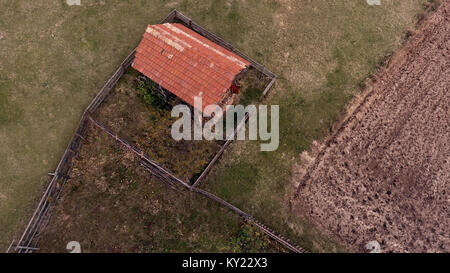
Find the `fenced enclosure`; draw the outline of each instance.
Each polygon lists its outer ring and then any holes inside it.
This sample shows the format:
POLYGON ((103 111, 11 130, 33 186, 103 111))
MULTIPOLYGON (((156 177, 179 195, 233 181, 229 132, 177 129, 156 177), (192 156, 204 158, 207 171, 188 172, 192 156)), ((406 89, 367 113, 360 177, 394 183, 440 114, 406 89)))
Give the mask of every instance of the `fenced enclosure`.
MULTIPOLYGON (((54 173, 48 174, 52 177, 47 187, 24 231, 18 240, 12 242, 6 252, 27 253, 38 250, 38 243, 53 214, 64 186, 70 178, 74 159, 77 155, 82 144, 86 139, 86 131, 90 122, 112 137, 119 143, 139 156, 141 160, 141 166, 164 182, 173 185, 179 185, 216 202, 240 215, 244 220, 252 223, 263 232, 292 252, 305 252, 304 250, 294 245, 254 219, 248 214, 217 196, 198 187, 225 150, 232 142, 239 129, 247 123, 248 114, 240 122, 235 130, 232 138, 228 138, 192 185, 177 177, 150 158, 141 150, 135 147, 91 117, 111 92, 125 72, 132 65, 136 52, 135 48, 125 59, 82 114, 79 124, 66 149, 54 173)), ((249 61, 251 66, 271 80, 264 89, 259 99, 260 101, 265 98, 275 83, 276 75, 263 66, 247 56, 219 37, 211 33, 177 10, 173 10, 161 23, 180 22, 212 41, 249 61)))

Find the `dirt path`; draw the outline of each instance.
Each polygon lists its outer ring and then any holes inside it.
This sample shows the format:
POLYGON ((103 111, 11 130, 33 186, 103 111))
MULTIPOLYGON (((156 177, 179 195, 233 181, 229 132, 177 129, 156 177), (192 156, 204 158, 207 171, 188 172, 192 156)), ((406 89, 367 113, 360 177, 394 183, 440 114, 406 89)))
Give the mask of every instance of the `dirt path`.
POLYGON ((383 251, 406 252, 450 252, 449 203, 450 177, 450 1, 446 1, 429 19, 386 69, 379 74, 367 98, 355 113, 350 116, 315 161, 306 174, 295 178, 300 185, 293 203, 293 211, 309 219, 319 227, 355 250, 362 250, 366 243, 372 240, 380 241, 383 251))

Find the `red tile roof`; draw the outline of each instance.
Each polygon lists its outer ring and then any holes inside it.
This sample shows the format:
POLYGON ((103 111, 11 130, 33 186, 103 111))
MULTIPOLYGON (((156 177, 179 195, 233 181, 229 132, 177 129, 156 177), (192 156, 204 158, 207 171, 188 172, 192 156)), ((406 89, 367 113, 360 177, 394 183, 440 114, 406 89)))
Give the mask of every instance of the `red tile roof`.
POLYGON ((202 96, 203 108, 211 104, 218 104, 222 101, 234 78, 239 72, 250 65, 248 61, 229 51, 181 24, 171 23, 156 25, 149 25, 137 50, 133 67, 190 105, 194 105, 194 96, 202 96))

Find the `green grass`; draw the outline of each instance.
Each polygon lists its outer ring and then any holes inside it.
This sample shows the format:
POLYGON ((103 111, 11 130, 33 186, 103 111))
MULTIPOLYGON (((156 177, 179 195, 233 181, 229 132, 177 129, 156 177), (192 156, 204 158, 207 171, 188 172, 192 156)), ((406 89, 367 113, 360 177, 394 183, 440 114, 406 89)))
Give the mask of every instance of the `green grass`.
POLYGON ((147 104, 145 98, 142 94, 142 90, 138 89, 136 79, 140 73, 131 67, 121 78, 114 89, 99 108, 95 114, 95 118, 115 133, 140 149, 148 156, 160 164, 175 175, 185 181, 189 181, 193 183, 214 156, 220 149, 220 143, 217 141, 191 141, 185 140, 175 141, 171 136, 171 126, 178 119, 171 117, 171 106, 160 101, 157 105, 147 104))
POLYGON ((20 233, 33 210, 47 180, 46 174, 54 169, 77 124, 83 110, 123 59, 138 43, 148 23, 158 23, 173 7, 183 11, 208 29, 218 34, 278 74, 279 78, 268 102, 280 105, 280 127, 281 145, 276 153, 260 153, 257 143, 237 143, 225 156, 208 181, 204 185, 220 194, 222 190, 230 192, 228 200, 235 203, 282 232, 295 235, 301 243, 314 250, 322 250, 328 248, 315 242, 313 233, 300 220, 288 215, 285 209, 286 191, 290 183, 292 165, 298 161, 298 154, 309 147, 311 142, 326 135, 346 103, 357 92, 359 84, 373 71, 385 54, 399 47, 405 30, 414 26, 415 15, 419 13, 425 0, 386 1, 380 6, 369 6, 363 1, 334 1, 216 0, 210 1, 190 0, 168 1, 117 0, 105 1, 81 0, 82 6, 67 6, 64 0, 34 1, 0 0, 0 72, 0 225, 0 249, 7 247, 12 238, 20 233), (239 164, 251 165, 258 177, 256 181, 239 171, 239 164), (237 171, 231 177, 226 171, 234 166, 237 171), (234 185, 229 189, 224 185, 232 180, 234 185), (245 190, 238 190, 245 183, 245 190))
POLYGON ((79 156, 75 162, 70 182, 64 189, 52 220, 42 237, 38 246, 42 252, 65 252, 67 243, 74 240, 79 242, 83 252, 238 252, 279 252, 282 248, 248 224, 244 224, 238 215, 210 200, 180 188, 176 191, 170 188, 140 167, 137 156, 125 150, 108 135, 95 127, 88 130, 86 145, 82 146, 79 156))
POLYGON ((416 14, 422 10, 422 1, 384 1, 381 7, 368 7, 364 1, 312 1, 287 1, 273 9, 272 25, 277 25, 280 29, 272 28, 273 34, 265 28, 264 19, 259 26, 253 26, 255 32, 245 36, 252 38, 268 32, 273 41, 265 43, 260 39, 258 50, 265 53, 259 58, 256 52, 250 53, 278 74, 278 80, 268 102, 280 105, 280 148, 275 152, 270 153, 260 152, 258 143, 250 142, 235 143, 203 185, 203 187, 223 197, 228 201, 247 211, 276 230, 291 238, 310 251, 342 251, 346 250, 307 224, 304 220, 290 213, 288 203, 292 186, 292 166, 299 161, 299 153, 308 149, 313 140, 320 139, 329 134, 332 125, 341 115, 346 104, 360 89, 361 85, 370 74, 374 72, 387 54, 400 47, 406 30, 414 27, 416 14))

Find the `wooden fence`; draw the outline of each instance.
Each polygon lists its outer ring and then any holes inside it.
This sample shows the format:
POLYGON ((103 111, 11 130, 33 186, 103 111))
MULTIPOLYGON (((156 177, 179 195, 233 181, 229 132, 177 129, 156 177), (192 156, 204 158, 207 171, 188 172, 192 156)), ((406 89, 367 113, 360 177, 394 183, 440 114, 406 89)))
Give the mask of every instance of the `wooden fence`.
MULTIPOLYGON (((13 241, 6 252, 28 253, 36 250, 37 243, 51 217, 64 185, 70 177, 70 173, 72 169, 72 160, 77 154, 82 142, 85 138, 86 130, 89 121, 87 118, 90 114, 94 113, 109 94, 125 72, 131 65, 135 56, 136 49, 134 49, 125 59, 84 111, 81 118, 78 126, 68 145, 65 150, 61 159, 57 166, 56 170, 51 174, 52 178, 30 219, 23 233, 17 242, 13 241)), ((174 17, 175 11, 172 11, 161 23, 170 22, 174 17)))
POLYGON ((291 251, 297 253, 306 253, 306 251, 298 246, 294 246, 290 241, 278 235, 273 231, 253 218, 251 215, 243 211, 237 207, 217 196, 209 192, 189 184, 176 176, 155 161, 151 159, 141 150, 120 137, 91 117, 88 119, 97 127, 114 139, 125 148, 132 152, 141 160, 141 164, 146 170, 159 179, 173 188, 176 188, 176 184, 184 188, 201 195, 209 199, 214 201, 236 213, 244 219, 259 228, 264 233, 291 251))
MULTIPOLYGON (((50 174, 52 178, 39 202, 37 207, 20 238, 17 242, 13 241, 6 252, 27 253, 38 250, 37 244, 51 218, 65 183, 69 180, 72 167, 72 161, 78 154, 80 147, 85 140, 88 126, 90 122, 105 132, 117 141, 140 157, 142 166, 148 171, 172 187, 179 185, 214 201, 228 208, 261 229, 267 235, 291 251, 304 254, 304 250, 293 245, 287 240, 277 235, 268 228, 255 220, 248 214, 231 204, 207 191, 198 188, 199 183, 204 178, 232 141, 240 128, 245 125, 248 119, 248 113, 235 130, 233 138, 229 138, 210 162, 193 185, 180 179, 151 159, 140 150, 118 136, 91 117, 114 88, 116 84, 133 62, 136 52, 135 48, 125 59, 88 106, 82 115, 80 122, 65 151, 54 173, 50 174)), ((173 10, 161 23, 166 23, 180 21, 207 38, 249 61, 253 67, 271 79, 261 95, 260 101, 266 96, 275 83, 276 75, 260 64, 250 58, 219 37, 205 29, 177 10, 173 10)))

